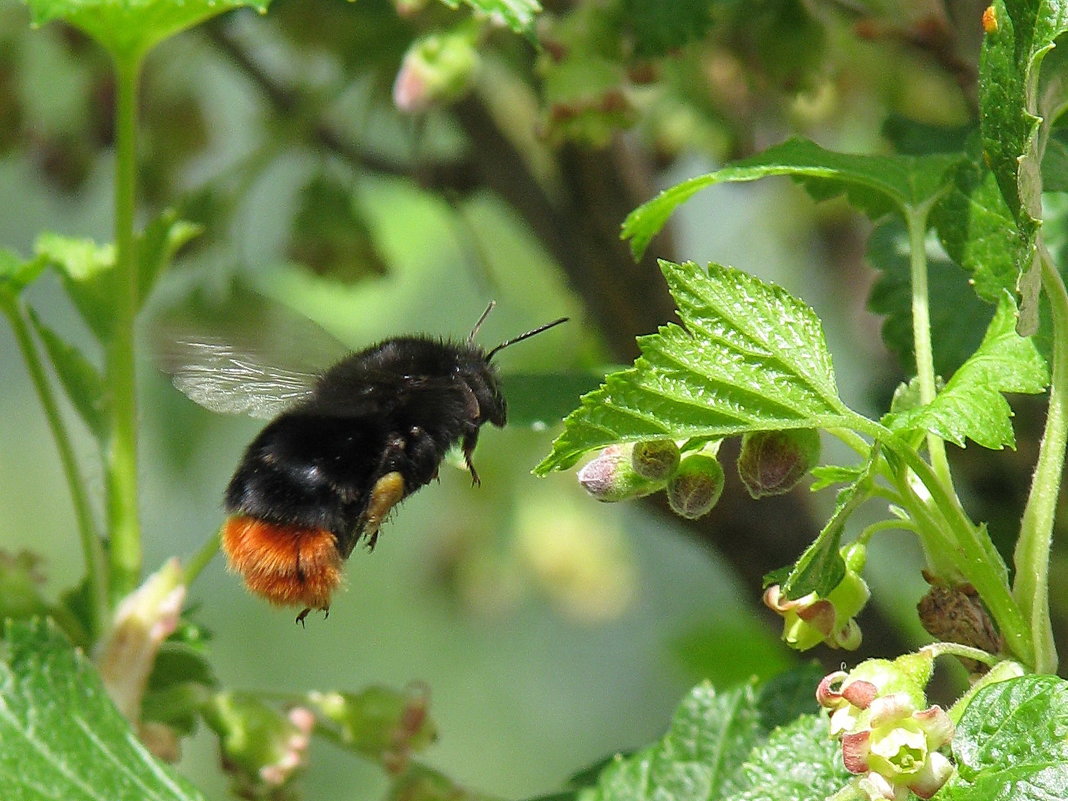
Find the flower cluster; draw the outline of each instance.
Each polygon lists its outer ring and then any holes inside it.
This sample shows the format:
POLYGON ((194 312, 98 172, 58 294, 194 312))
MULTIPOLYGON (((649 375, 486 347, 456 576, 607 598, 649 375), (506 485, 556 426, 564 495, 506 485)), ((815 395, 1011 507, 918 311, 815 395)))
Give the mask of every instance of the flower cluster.
POLYGON ((955 727, 942 707, 927 705, 923 689, 930 675, 933 657, 927 652, 902 656, 893 662, 875 659, 862 663, 851 672, 837 671, 824 677, 817 690, 817 701, 830 712, 831 735, 841 740, 843 759, 846 769, 857 776, 856 785, 872 801, 905 801, 910 791, 923 799, 931 798, 953 773, 952 763, 937 750, 951 740, 955 727))

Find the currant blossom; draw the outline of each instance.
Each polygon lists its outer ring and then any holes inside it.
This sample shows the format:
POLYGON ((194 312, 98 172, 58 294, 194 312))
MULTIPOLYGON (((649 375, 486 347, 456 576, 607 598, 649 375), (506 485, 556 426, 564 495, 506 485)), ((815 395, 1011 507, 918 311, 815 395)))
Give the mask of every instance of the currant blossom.
POLYGON ((896 661, 870 660, 860 665, 852 672, 837 671, 824 677, 817 690, 817 701, 830 712, 831 735, 841 740, 845 768, 857 776, 856 785, 872 801, 905 801, 910 791, 923 799, 931 798, 953 773, 953 765, 938 750, 952 739, 954 726, 944 709, 937 706, 927 706, 923 688, 930 676, 932 660, 931 654, 921 653, 902 656, 896 661))
POLYGON ((792 647, 803 652, 823 642, 830 647, 854 650, 861 644, 862 633, 854 618, 864 607, 871 593, 860 574, 865 561, 865 545, 853 543, 840 551, 846 563, 846 572, 839 584, 824 598, 814 592, 797 599, 788 599, 778 584, 768 587, 763 598, 764 604, 784 618, 783 640, 792 647))

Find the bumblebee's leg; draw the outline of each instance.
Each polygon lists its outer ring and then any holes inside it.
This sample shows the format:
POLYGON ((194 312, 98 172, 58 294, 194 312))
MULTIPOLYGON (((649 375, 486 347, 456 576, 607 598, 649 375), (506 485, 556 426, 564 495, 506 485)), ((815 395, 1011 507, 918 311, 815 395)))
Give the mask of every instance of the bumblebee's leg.
POLYGON ((477 486, 481 484, 480 479, 472 461, 472 455, 477 443, 479 432, 479 426, 475 425, 466 432, 462 440, 462 447, 466 465, 472 477, 473 485, 477 486))
POLYGON ((373 550, 377 540, 378 531, 391 509, 405 497, 405 482, 401 473, 394 471, 384 475, 378 479, 371 490, 368 504, 361 517, 360 522, 357 527, 356 540, 364 536, 367 540, 368 549, 373 550))

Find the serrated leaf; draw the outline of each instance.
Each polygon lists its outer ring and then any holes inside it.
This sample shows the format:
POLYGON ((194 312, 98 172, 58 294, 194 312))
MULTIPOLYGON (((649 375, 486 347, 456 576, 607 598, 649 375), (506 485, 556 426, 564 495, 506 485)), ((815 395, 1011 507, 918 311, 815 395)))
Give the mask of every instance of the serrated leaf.
POLYGON ((631 249, 636 259, 641 257, 653 236, 660 230, 677 207, 701 190, 725 182, 751 181, 770 176, 785 175, 800 183, 816 200, 823 200, 845 193, 852 204, 874 220, 890 212, 905 212, 935 198, 947 188, 949 170, 960 158, 960 154, 933 154, 922 156, 879 156, 839 153, 827 150, 808 140, 793 138, 749 158, 734 162, 715 172, 693 178, 664 191, 632 212, 623 223, 622 237, 631 239, 631 249))
POLYGON ((703 36, 712 23, 711 4, 706 0, 678 0, 668 3, 645 0, 622 0, 623 22, 634 38, 635 53, 639 56, 658 56, 680 47, 703 36))
POLYGON ((25 0, 34 25, 41 25, 53 20, 61 19, 79 28, 99 42, 119 60, 138 59, 157 43, 222 12, 239 7, 253 7, 262 13, 266 11, 269 0, 25 0))
POLYGON ((1057 38, 1068 30, 1068 11, 1063 0, 994 0, 988 12, 992 21, 985 36, 981 53, 979 88, 980 122, 984 160, 991 168, 1007 205, 1021 233, 1022 245, 1016 252, 1019 279, 1021 333, 1033 334, 1038 324, 1039 271, 1035 260, 1037 235, 1042 215, 1042 183, 1043 137, 1038 135, 1043 115, 1049 115, 1063 101, 1064 69, 1051 71, 1058 77, 1044 87, 1040 79, 1041 64, 1057 38))
POLYGON ((110 339, 113 324, 114 282, 115 251, 111 244, 100 245, 89 239, 79 239, 46 232, 39 236, 35 244, 35 251, 43 259, 59 271, 68 294, 86 323, 102 343, 110 339))
POLYGON ((66 341, 42 321, 35 311, 30 309, 29 316, 36 332, 48 354, 58 378, 74 408, 98 441, 102 443, 106 440, 109 429, 106 403, 107 393, 102 375, 83 353, 66 341))
POLYGON ((1030 338, 1019 337, 1015 330, 1015 305, 1007 295, 1002 301, 978 349, 953 376, 930 404, 888 415, 883 422, 895 431, 928 431, 963 448, 967 438, 986 448, 1016 447, 1011 423, 1012 411, 1001 392, 1012 392, 1034 394, 1042 392, 1048 383, 1048 369, 1030 338))
POLYGON ((699 437, 721 438, 750 431, 843 426, 852 414, 838 397, 833 368, 819 319, 812 309, 780 288, 728 267, 712 264, 707 272, 691 262, 680 265, 664 261, 660 264, 685 327, 669 324, 637 341, 642 353, 632 368, 609 375, 599 389, 583 397, 579 408, 565 419, 565 431, 555 441, 552 453, 535 470, 538 475, 573 465, 583 453, 612 443, 664 437, 677 440, 699 437))
MULTIPOLYGON (((929 308, 933 346, 933 360, 936 373, 943 376, 951 375, 977 348, 993 315, 993 309, 978 298, 969 283, 968 274, 938 253, 930 252, 927 256, 927 273, 929 308)), ((884 317, 881 332, 884 343, 897 356, 907 374, 915 371, 910 257, 908 233, 899 221, 891 219, 876 228, 868 239, 867 260, 880 272, 868 298, 868 309, 884 317)))
POLYGON ((869 497, 872 471, 877 461, 877 454, 873 453, 863 470, 853 482, 838 492, 834 511, 816 539, 799 557, 782 586, 783 592, 788 598, 797 599, 814 592, 825 598, 840 584, 846 572, 846 564, 840 553, 841 539, 845 524, 853 511, 869 497))
MULTIPOLYGON (((583 791, 579 797, 584 801, 642 801, 656 799, 676 801, 711 801, 733 799, 744 784, 742 770, 747 755, 758 751, 776 728, 813 710, 814 687, 820 671, 810 666, 783 675, 757 689, 752 683, 721 693, 707 683, 695 687, 677 708, 668 731, 657 743, 628 755, 618 755, 601 770, 596 786, 583 791)), ((818 735, 821 740, 827 740, 827 727, 825 721, 818 735)))
POLYGON ((842 760, 840 742, 828 736, 828 721, 823 715, 809 714, 801 717, 773 732, 767 741, 755 747, 742 766, 740 791, 730 796, 730 801, 808 801, 830 797, 851 779, 851 775, 845 768, 842 760))
POLYGON ((966 708, 958 724, 952 745, 957 762, 957 773, 937 797, 946 801, 1046 801, 1068 797, 1068 684, 1056 676, 1026 676, 993 684, 978 691, 966 708))
POLYGON ((81 652, 72 648, 50 623, 37 620, 31 623, 6 622, 0 646, 0 783, 0 797, 8 801, 200 801, 204 797, 183 779, 158 762, 143 746, 107 696, 97 672, 81 652))
POLYGON ((971 274, 975 293, 988 303, 996 304, 1005 291, 1015 291, 1018 275, 1018 264, 1026 244, 1021 236, 992 171, 983 163, 981 155, 969 146, 969 157, 964 159, 953 169, 951 189, 931 212, 931 223, 948 255, 971 274))
POLYGON ((533 24, 537 14, 543 10, 539 0, 441 0, 444 4, 453 9, 458 8, 461 3, 482 14, 501 20, 515 33, 526 35, 532 35, 533 24))

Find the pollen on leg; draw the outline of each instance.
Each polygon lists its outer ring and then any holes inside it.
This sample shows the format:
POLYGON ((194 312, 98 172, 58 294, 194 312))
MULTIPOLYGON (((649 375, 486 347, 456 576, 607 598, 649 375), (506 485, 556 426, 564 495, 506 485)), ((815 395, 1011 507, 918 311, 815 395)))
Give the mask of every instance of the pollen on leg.
POLYGON ((243 515, 236 515, 227 519, 221 531, 222 545, 227 555, 230 570, 243 576, 249 590, 274 604, 324 609, 330 605, 331 596, 340 584, 342 561, 334 535, 327 530, 272 523, 243 515))
POLYGON ((378 530, 392 508, 405 497, 405 482, 401 473, 394 471, 381 476, 374 485, 371 491, 368 505, 362 516, 358 529, 358 537, 366 537, 369 547, 372 551, 377 538, 378 530))

